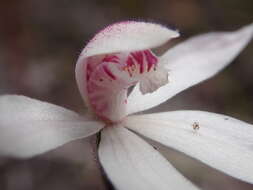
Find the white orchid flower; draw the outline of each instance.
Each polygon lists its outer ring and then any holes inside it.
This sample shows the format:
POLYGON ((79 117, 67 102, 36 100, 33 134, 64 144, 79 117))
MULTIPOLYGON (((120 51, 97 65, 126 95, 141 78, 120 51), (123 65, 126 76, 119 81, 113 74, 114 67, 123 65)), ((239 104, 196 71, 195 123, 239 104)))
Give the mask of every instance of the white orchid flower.
POLYGON ((121 190, 136 189, 140 190, 157 189, 161 190, 176 189, 182 189, 193 190, 198 188, 181 175, 159 152, 132 131, 180 151, 208 165, 229 175, 253 184, 253 126, 249 124, 224 115, 198 111, 178 111, 139 115, 131 114, 157 106, 183 90, 211 77, 231 62, 247 44, 253 36, 253 25, 246 26, 234 32, 214 32, 194 37, 172 48, 159 58, 150 49, 160 46, 169 40, 179 36, 178 32, 157 24, 131 21, 118 23, 112 25, 99 32, 86 46, 79 57, 76 67, 76 78, 80 92, 92 115, 80 115, 61 107, 22 96, 12 95, 0 96, 0 155, 28 158, 53 149, 73 140, 86 137, 101 132, 101 138, 98 150, 99 159, 106 173, 116 188, 121 190), (135 85, 134 89, 128 97, 128 88, 135 85))

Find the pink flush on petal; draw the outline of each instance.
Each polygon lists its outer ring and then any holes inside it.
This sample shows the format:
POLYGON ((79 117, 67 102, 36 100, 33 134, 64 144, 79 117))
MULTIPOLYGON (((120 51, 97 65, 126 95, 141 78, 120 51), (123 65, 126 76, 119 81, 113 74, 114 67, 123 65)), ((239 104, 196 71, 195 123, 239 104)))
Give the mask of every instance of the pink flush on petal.
POLYGON ((86 61, 87 67, 84 79, 86 80, 87 94, 90 105, 93 112, 102 119, 111 122, 115 122, 119 121, 126 116, 127 95, 127 91, 129 87, 136 84, 141 81, 145 78, 149 77, 149 74, 155 72, 156 70, 158 60, 156 56, 149 50, 143 50, 145 51, 127 52, 104 55, 96 61, 86 61))

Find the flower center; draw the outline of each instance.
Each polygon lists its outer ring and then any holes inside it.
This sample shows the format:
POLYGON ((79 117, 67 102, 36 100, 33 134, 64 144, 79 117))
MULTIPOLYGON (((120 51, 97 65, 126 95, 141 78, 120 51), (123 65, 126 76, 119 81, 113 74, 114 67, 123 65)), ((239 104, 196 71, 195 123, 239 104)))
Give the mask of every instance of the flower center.
POLYGON ((128 52, 97 56, 95 59, 91 57, 87 62, 86 76, 87 84, 87 94, 91 107, 95 114, 105 121, 117 122, 126 116, 127 94, 128 88, 140 82, 140 89, 143 94, 152 92, 168 82, 168 73, 165 69, 158 66, 158 58, 149 50, 143 50, 145 51, 128 52))

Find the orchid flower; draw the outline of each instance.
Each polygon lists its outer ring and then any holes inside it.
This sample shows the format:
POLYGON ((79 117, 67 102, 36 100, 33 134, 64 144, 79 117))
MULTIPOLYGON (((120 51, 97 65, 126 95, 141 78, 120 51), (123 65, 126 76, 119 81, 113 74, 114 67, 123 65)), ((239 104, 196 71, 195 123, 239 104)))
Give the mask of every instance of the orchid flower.
POLYGON ((89 136, 100 132, 101 136, 98 151, 99 160, 106 173, 114 186, 119 190, 137 189, 141 190, 154 189, 183 189, 192 190, 199 189, 177 171, 159 152, 141 138, 139 134, 184 153, 224 173, 253 184, 253 129, 252 125, 224 115, 199 111, 177 111, 148 114, 133 114, 157 106, 183 90, 211 77, 216 74, 233 60, 252 38, 253 34, 253 24, 249 25, 233 32, 214 32, 196 36, 170 49, 159 58, 150 49, 160 46, 170 40, 179 36, 178 32, 158 24, 129 21, 113 24, 96 34, 83 50, 77 62, 76 69, 76 79, 82 97, 90 113, 85 115, 80 115, 64 108, 44 102, 17 95, 4 95, 0 97, 0 154, 4 156, 13 156, 21 158, 27 158, 44 153, 71 141, 89 136), (129 95, 129 90, 131 86, 135 86, 129 95))

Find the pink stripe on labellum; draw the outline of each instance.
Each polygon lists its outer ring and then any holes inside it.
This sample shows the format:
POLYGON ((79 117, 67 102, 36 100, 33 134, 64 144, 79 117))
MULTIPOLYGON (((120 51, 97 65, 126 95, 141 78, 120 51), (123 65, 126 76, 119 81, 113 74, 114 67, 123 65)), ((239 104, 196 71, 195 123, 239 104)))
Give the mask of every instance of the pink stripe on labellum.
POLYGON ((128 56, 128 58, 126 62, 128 67, 130 67, 135 66, 134 62, 132 58, 133 57, 128 56))
POLYGON ((88 59, 87 57, 86 64, 87 65, 86 68, 87 66, 86 71, 86 80, 88 81, 90 78, 91 74, 95 71, 100 62, 99 60, 99 63, 98 62, 99 58, 98 61, 95 57, 89 57, 88 59))
POLYGON ((140 73, 142 74, 144 71, 144 64, 143 66, 144 62, 143 64, 144 58, 143 60, 143 55, 142 51, 139 51, 135 52, 131 53, 131 54, 133 57, 137 62, 140 66, 140 73))
POLYGON ((103 65, 103 68, 105 72, 111 79, 116 80, 116 76, 111 72, 107 65, 103 65))
POLYGON ((147 62, 148 66, 148 70, 149 72, 151 68, 157 64, 158 60, 157 59, 150 51, 146 50, 144 52, 147 62))
POLYGON ((129 76, 132 77, 132 75, 133 77, 132 72, 134 72, 135 68, 135 64, 133 60, 129 55, 126 62, 126 66, 123 67, 123 70, 128 72, 129 76))
POLYGON ((108 62, 115 63, 119 63, 119 58, 115 55, 106 55, 102 60, 102 62, 108 62))

